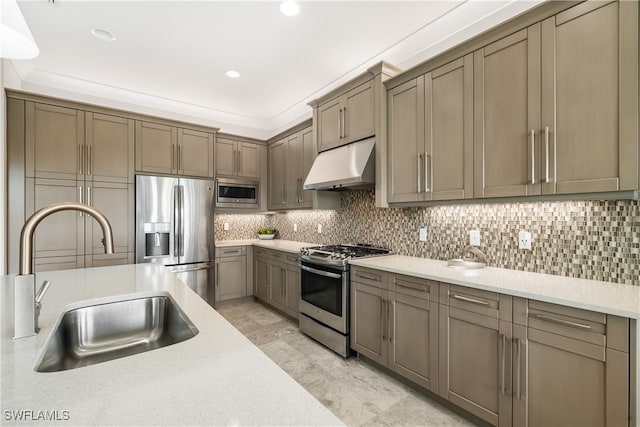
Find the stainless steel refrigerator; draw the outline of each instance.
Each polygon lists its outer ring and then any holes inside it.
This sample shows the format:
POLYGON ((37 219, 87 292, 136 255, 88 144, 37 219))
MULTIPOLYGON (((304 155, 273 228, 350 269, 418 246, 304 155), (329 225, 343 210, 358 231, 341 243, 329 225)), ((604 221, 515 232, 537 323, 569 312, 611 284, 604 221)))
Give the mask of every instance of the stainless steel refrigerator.
POLYGON ((136 263, 145 263, 150 262, 164 264, 192 289, 213 306, 215 301, 214 286, 210 286, 214 275, 211 270, 214 264, 213 214, 214 184, 212 180, 136 175, 136 263))

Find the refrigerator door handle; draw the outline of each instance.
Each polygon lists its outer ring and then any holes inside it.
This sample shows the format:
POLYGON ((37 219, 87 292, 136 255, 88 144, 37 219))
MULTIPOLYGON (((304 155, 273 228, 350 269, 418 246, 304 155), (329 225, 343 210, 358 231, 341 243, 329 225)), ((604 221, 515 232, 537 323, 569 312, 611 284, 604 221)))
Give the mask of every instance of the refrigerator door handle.
POLYGON ((173 240, 174 246, 173 250, 175 258, 179 256, 179 251, 180 243, 179 245, 180 233, 180 207, 179 186, 174 186, 174 202, 173 206, 174 210, 173 231, 173 240))
POLYGON ((179 185, 180 191, 180 231, 179 229, 180 237, 179 249, 180 251, 179 256, 184 258, 184 185, 179 185))
POLYGON ((205 263, 201 263, 190 265, 169 265, 165 267, 169 268, 173 272, 181 272, 179 273, 185 272, 198 271, 203 270, 210 269, 212 265, 210 262, 205 263))

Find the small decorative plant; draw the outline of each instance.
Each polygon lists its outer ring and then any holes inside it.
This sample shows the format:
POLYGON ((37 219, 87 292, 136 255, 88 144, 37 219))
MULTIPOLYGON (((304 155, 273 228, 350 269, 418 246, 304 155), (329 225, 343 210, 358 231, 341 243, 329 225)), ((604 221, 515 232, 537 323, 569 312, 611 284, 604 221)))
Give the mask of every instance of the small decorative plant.
POLYGON ((277 233, 277 229, 274 227, 262 227, 258 229, 258 234, 261 235, 274 235, 277 233))

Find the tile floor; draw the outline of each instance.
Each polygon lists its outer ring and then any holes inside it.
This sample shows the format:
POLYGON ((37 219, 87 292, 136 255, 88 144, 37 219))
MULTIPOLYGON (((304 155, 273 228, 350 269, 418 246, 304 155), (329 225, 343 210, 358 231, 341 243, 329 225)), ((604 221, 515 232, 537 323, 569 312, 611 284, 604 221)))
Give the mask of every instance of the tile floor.
POLYGON ((374 367, 356 358, 344 359, 299 332, 297 324, 249 298, 221 304, 216 310, 293 378, 304 387, 348 426, 473 426, 470 422, 374 367))

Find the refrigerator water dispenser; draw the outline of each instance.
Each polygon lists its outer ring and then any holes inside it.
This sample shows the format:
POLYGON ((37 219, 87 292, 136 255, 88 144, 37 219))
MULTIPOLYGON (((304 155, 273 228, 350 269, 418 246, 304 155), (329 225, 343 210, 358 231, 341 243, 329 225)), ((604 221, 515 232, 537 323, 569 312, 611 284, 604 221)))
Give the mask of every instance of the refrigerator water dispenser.
POLYGON ((150 257, 169 256, 170 234, 170 223, 144 223, 145 241, 145 257, 150 257))

